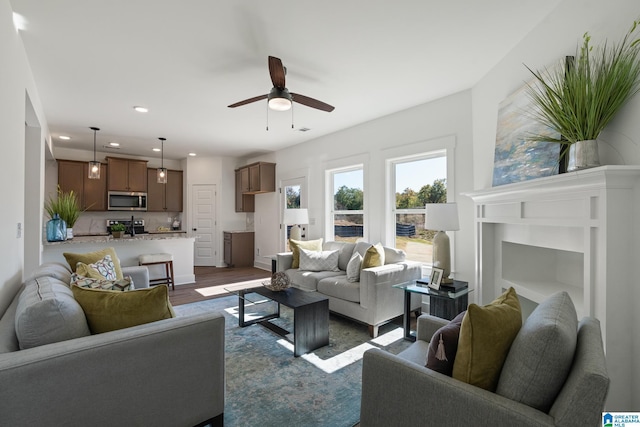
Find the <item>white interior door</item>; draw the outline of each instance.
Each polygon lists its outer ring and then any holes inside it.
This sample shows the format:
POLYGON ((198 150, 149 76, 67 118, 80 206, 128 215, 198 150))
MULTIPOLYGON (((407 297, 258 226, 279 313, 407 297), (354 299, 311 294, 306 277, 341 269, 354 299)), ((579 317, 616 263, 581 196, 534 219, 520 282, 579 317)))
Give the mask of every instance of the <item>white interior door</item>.
POLYGON ((195 237, 194 258, 194 266, 215 266, 216 264, 216 220, 216 186, 205 184, 194 184, 192 187, 192 230, 195 237))

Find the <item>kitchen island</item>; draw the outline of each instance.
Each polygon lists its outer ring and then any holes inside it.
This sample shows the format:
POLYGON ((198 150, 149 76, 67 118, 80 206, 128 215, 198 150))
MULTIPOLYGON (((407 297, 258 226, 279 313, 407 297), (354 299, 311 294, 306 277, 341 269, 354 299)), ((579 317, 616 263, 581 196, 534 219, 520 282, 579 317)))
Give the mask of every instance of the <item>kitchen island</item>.
MULTIPOLYGON (((183 232, 164 232, 149 234, 139 234, 132 237, 128 235, 122 238, 114 238, 110 235, 77 236, 70 240, 59 242, 43 242, 43 262, 61 262, 66 264, 63 252, 82 253, 96 251, 108 247, 114 247, 122 266, 131 266, 138 265, 138 256, 142 254, 169 253, 173 255, 174 274, 176 285, 191 283, 195 283, 194 267, 193 263, 194 257, 194 246, 195 238, 189 236, 183 232)), ((150 277, 160 277, 163 273, 162 266, 149 266, 150 277)))

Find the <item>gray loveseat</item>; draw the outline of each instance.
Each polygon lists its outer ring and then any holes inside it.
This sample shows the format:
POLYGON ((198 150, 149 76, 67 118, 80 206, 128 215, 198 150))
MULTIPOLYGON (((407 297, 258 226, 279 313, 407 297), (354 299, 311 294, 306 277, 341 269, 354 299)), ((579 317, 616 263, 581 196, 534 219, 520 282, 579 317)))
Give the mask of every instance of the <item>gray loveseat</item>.
MULTIPOLYGON (((346 272, 347 266, 353 254, 357 252, 363 257, 371 244, 364 242, 354 243, 330 241, 323 243, 323 251, 339 250, 338 271, 308 271, 291 268, 293 257, 291 252, 277 254, 277 271, 285 271, 293 287, 306 291, 321 293, 329 298, 329 310, 368 325, 371 337, 377 337, 379 326, 404 314, 404 291, 392 287, 393 285, 421 278, 422 263, 405 260, 405 252, 394 248, 384 247, 385 257, 385 264, 381 266, 361 269, 359 281, 348 282, 346 272)), ((420 295, 412 295, 411 310, 419 310, 421 306, 420 295)))
POLYGON ((601 425, 601 416, 609 386, 599 320, 586 316, 578 323, 572 304, 565 304, 570 298, 566 292, 558 292, 542 302, 526 320, 510 348, 500 375, 496 393, 463 382, 425 367, 429 343, 434 333, 448 321, 424 314, 418 318, 417 341, 397 356, 375 348, 366 352, 363 357, 361 427, 400 425, 475 426, 553 426, 581 427, 601 425), (565 352, 574 345, 574 352, 565 352))
MULTIPOLYGON (((76 303, 68 287, 70 272, 65 265, 53 263, 41 266, 30 279, 21 285, 9 306, 1 308, 0 331, 0 426, 48 425, 59 426, 191 426, 207 424, 222 425, 224 405, 224 317, 218 313, 167 319, 115 331, 64 340, 21 350, 16 330, 16 311, 25 307, 18 307, 21 293, 36 290, 43 304, 61 309, 57 315, 53 309, 49 322, 43 322, 42 330, 56 334, 59 340, 66 332, 59 325, 72 312, 77 313, 76 303)), ((148 273, 145 267, 123 267, 123 274, 131 275, 137 288, 148 286, 148 273)), ((83 329, 76 325, 69 329, 83 329)))

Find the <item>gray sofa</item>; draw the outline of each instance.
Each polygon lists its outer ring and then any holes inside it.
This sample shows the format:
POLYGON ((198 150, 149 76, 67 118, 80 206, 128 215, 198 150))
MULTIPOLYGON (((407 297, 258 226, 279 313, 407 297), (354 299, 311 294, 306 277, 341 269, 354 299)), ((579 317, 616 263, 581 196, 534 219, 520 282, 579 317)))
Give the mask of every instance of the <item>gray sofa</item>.
POLYGON ((463 382, 425 367, 429 343, 434 333, 448 321, 424 314, 418 318, 416 342, 397 356, 378 349, 366 351, 363 357, 361 427, 398 425, 477 426, 599 426, 609 386, 599 320, 587 316, 580 321, 565 320, 575 316, 575 310, 567 316, 566 309, 557 303, 558 298, 569 299, 568 294, 560 291, 541 303, 526 320, 511 346, 500 375, 496 393, 463 382), (571 341, 576 345, 574 351, 563 358, 565 344, 571 341), (558 374, 558 370, 566 360, 565 375, 558 374))
MULTIPOLYGON (((385 247, 385 264, 381 266, 361 269, 359 282, 348 282, 346 274, 347 264, 356 251, 363 256, 372 244, 364 242, 355 243, 328 241, 323 244, 323 251, 339 250, 338 271, 308 271, 291 268, 293 256, 290 252, 277 254, 276 270, 285 272, 290 280, 291 286, 306 291, 321 293, 329 298, 329 310, 368 325, 371 337, 377 337, 379 326, 395 318, 404 314, 404 291, 397 289, 393 289, 393 285, 421 278, 422 263, 405 260, 405 252, 394 248, 385 247)), ((412 295, 411 310, 420 310, 421 302, 419 295, 412 295)))
MULTIPOLYGON (((49 290, 40 296, 45 303, 60 307, 60 314, 53 314, 52 321, 42 326, 42 330, 53 329, 60 339, 66 332, 55 324, 77 308, 68 287, 70 272, 64 264, 44 264, 18 290, 10 305, 4 308, 0 320, 0 425, 7 426, 37 425, 72 426, 168 426, 222 425, 224 406, 224 317, 218 313, 172 318, 96 335, 88 335, 23 349, 16 333, 16 312, 20 313, 24 307, 19 307, 20 293, 32 291, 34 287, 49 290)), ((148 273, 145 267, 123 267, 123 273, 132 275, 136 288, 148 286, 148 273)))

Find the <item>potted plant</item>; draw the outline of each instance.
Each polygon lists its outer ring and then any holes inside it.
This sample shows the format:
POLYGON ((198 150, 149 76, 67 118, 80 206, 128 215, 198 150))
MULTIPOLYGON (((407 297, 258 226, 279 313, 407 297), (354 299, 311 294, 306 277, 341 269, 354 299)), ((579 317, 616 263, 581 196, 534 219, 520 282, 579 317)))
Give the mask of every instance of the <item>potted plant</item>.
POLYGON ((73 239, 73 227, 80 215, 81 211, 78 199, 76 193, 72 190, 68 192, 63 192, 58 185, 57 198, 54 200, 51 196, 44 206, 49 216, 53 219, 56 213, 66 224, 67 228, 67 239, 73 239))
POLYGON ((528 85, 527 92, 535 107, 532 114, 536 120, 559 133, 559 138, 539 134, 530 136, 531 141, 548 141, 563 144, 562 153, 563 157, 569 152, 568 170, 575 170, 589 167, 599 166, 598 150, 596 141, 602 131, 627 101, 640 90, 640 39, 634 37, 640 21, 634 21, 632 26, 619 44, 604 44, 594 49, 590 43, 591 39, 588 33, 584 33, 582 45, 577 51, 575 57, 568 57, 566 65, 535 71, 527 67, 534 77, 534 83, 528 85))
POLYGON ((117 223, 110 226, 111 234, 112 234, 114 238, 119 238, 123 237, 124 231, 125 233, 126 228, 124 224, 117 223))

